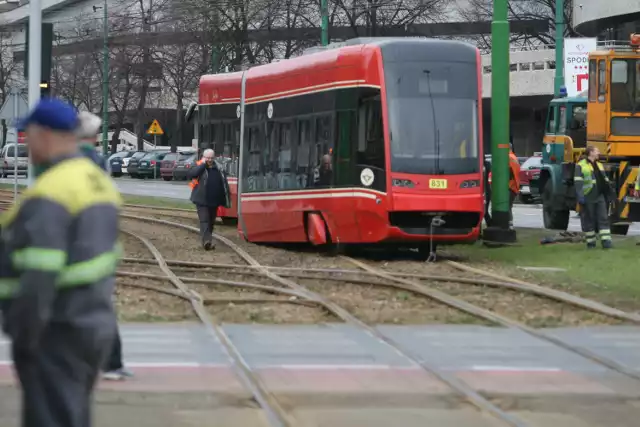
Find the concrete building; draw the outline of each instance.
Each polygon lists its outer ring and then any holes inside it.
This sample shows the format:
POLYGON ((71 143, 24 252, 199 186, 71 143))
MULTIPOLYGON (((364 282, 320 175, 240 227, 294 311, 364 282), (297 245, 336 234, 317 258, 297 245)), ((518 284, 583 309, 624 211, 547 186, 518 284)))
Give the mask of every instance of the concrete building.
POLYGON ((628 40, 631 33, 640 33, 640 2, 637 0, 613 0, 609 1, 597 0, 574 0, 573 18, 575 29, 586 36, 597 37, 608 40, 628 40))

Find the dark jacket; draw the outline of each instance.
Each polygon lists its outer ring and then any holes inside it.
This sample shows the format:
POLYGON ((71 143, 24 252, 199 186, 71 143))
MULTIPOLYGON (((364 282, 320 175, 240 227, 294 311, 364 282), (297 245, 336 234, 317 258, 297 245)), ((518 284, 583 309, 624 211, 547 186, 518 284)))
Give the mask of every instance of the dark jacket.
POLYGON ((187 177, 192 180, 197 180, 197 184, 193 186, 190 199, 195 205, 206 206, 223 206, 230 209, 231 205, 230 192, 226 175, 220 168, 218 164, 214 162, 211 168, 207 168, 207 164, 203 162, 187 172, 187 177), (216 173, 222 184, 221 188, 224 194, 213 194, 213 199, 211 194, 207 188, 207 182, 211 173, 216 173))
POLYGON ((112 336, 116 323, 111 298, 114 288, 116 267, 122 252, 117 243, 121 197, 113 182, 92 162, 80 155, 60 160, 49 166, 24 193, 21 200, 2 215, 2 249, 0 253, 0 298, 4 316, 3 328, 13 341, 14 349, 31 352, 37 351, 40 336, 50 325, 57 325, 69 332, 84 330, 90 336, 112 336))

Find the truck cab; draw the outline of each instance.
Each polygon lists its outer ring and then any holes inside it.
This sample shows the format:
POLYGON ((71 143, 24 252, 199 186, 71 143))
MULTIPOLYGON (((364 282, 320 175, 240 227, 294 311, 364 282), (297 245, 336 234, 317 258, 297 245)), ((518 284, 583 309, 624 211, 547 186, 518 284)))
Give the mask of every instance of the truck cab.
POLYGON ((545 127, 542 155, 542 166, 538 175, 531 178, 530 185, 532 194, 541 196, 543 208, 543 220, 545 228, 551 229, 566 230, 568 225, 570 213, 576 207, 576 197, 573 183, 574 169, 577 159, 586 147, 587 135, 587 98, 583 96, 577 97, 561 97, 551 100, 549 107, 545 127))
POLYGON ((546 228, 563 230, 567 228, 570 211, 576 208, 576 198, 573 180, 575 166, 587 145, 597 147, 601 153, 600 160, 613 187, 610 203, 610 226, 612 234, 627 234, 631 222, 640 221, 640 196, 635 191, 640 165, 640 34, 632 34, 629 44, 618 42, 599 42, 597 49, 589 54, 589 71, 588 90, 576 98, 559 97, 550 102, 543 145, 543 167, 535 185, 542 198, 544 224, 546 228))

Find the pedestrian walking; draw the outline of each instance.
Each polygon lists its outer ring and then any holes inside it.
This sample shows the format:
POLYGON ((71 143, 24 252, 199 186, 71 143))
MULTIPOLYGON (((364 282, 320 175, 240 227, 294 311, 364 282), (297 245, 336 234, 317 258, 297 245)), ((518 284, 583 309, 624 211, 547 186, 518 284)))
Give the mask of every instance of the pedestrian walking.
POLYGON ((21 200, 1 216, 2 242, 0 249, 0 298, 2 302, 3 330, 11 338, 13 363, 22 387, 22 427, 89 427, 91 423, 91 408, 92 392, 102 363, 110 349, 117 328, 111 298, 115 281, 115 272, 122 250, 117 246, 119 213, 122 202, 119 192, 111 180, 93 163, 79 153, 75 132, 78 122, 77 113, 72 106, 54 98, 41 99, 22 123, 32 161, 38 167, 34 184, 23 192, 21 200))
POLYGON ((579 161, 575 168, 574 181, 579 208, 582 230, 585 234, 586 243, 588 248, 595 248, 598 234, 603 248, 608 249, 612 247, 611 235, 608 214, 608 207, 612 191, 610 183, 603 166, 599 161, 599 151, 597 147, 588 146, 585 151, 585 158, 579 161))
MULTIPOLYGON (((98 116, 89 112, 80 112, 78 115, 79 123, 75 133, 79 141, 79 145, 81 153, 91 160, 97 165, 106 171, 106 162, 103 156, 96 152, 95 147, 96 137, 101 127, 102 121, 98 116)), ((103 379, 108 380, 123 380, 134 376, 132 372, 124 367, 122 355, 122 343, 119 328, 117 328, 111 352, 103 367, 103 379)))
POLYGON ((214 159, 214 150, 210 149, 206 149, 203 153, 202 158, 197 162, 197 166, 188 172, 187 177, 192 180, 189 187, 192 189, 190 200, 195 204, 200 224, 201 242, 206 251, 215 248, 212 238, 213 230, 218 208, 222 206, 229 208, 231 207, 230 194, 226 175, 218 166, 214 159))

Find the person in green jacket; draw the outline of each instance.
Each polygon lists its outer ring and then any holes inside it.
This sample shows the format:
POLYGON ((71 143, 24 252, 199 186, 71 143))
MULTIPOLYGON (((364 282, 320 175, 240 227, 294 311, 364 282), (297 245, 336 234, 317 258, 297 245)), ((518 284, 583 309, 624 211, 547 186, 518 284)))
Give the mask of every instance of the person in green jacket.
POLYGON ((74 106, 53 98, 40 100, 20 127, 26 129, 26 140, 37 174, 33 185, 24 191, 20 200, 0 217, 2 236, 0 248, 0 302, 3 331, 11 338, 14 367, 22 387, 22 427, 89 427, 91 423, 91 406, 92 392, 102 364, 110 350, 116 331, 116 319, 111 298, 114 291, 116 268, 122 253, 119 243, 119 216, 122 200, 114 183, 98 166, 79 152, 75 131, 78 121, 74 106))
POLYGON ((579 161, 575 168, 574 180, 580 215, 582 230, 584 232, 588 248, 595 248, 598 234, 604 249, 612 248, 611 234, 608 215, 608 207, 611 190, 610 182, 606 174, 603 166, 599 161, 599 151, 597 147, 588 146, 585 151, 585 158, 579 161))

